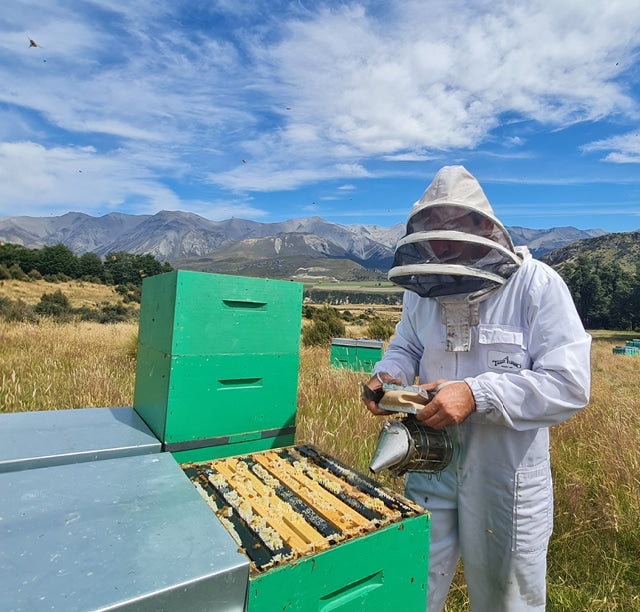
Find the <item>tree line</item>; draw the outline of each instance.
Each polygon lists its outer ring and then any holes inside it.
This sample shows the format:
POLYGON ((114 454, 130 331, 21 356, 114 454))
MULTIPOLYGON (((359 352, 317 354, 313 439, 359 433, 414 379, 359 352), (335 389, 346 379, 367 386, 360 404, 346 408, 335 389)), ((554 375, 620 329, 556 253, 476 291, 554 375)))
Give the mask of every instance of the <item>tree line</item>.
POLYGON ((95 253, 89 252, 76 256, 69 248, 62 244, 33 249, 14 244, 0 244, 0 280, 14 278, 21 280, 38 279, 43 278, 50 281, 74 279, 111 285, 128 285, 141 286, 144 277, 155 275, 173 270, 169 263, 161 263, 150 254, 138 255, 121 251, 108 253, 103 259, 95 253))
POLYGON ((640 263, 636 264, 635 269, 629 271, 616 262, 604 263, 585 255, 579 255, 575 262, 566 263, 560 271, 571 293, 578 312, 585 327, 589 329, 636 330, 640 325, 640 263))
MULTIPOLYGON (((68 247, 62 244, 33 249, 14 244, 0 244, 0 280, 13 278, 21 280, 42 279, 56 282, 73 279, 112 285, 122 288, 122 294, 131 293, 131 288, 135 287, 138 294, 144 277, 156 275, 174 270, 169 264, 160 262, 150 254, 138 255, 121 251, 108 253, 104 259, 91 251, 77 257, 68 247)), ((640 328, 640 262, 630 271, 616 262, 606 263, 583 254, 573 262, 565 263, 559 270, 571 293, 578 312, 585 327, 589 329, 636 330, 640 328)), ((394 294, 383 295, 383 300, 398 299, 394 294)), ((325 294, 322 301, 332 303, 325 294)))

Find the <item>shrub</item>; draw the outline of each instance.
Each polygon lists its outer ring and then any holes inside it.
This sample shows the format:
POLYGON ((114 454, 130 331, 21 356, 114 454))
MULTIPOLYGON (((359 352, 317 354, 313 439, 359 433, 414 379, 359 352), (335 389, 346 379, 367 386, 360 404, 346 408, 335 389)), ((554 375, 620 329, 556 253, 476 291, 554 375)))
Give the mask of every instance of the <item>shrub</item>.
POLYGON ((367 336, 372 339, 380 339, 386 341, 390 339, 395 334, 395 325, 390 321, 377 317, 375 317, 369 321, 366 330, 367 336))
POLYGON ((329 332, 329 326, 325 321, 317 320, 302 330, 302 343, 306 346, 316 346, 329 344, 333 335, 329 332))
POLYGON ((126 303, 132 303, 130 302, 141 303, 141 295, 142 289, 140 285, 135 285, 132 283, 127 283, 115 286, 115 292, 123 296, 123 302, 126 303))
POLYGON ((91 275, 83 275, 80 279, 81 281, 96 284, 104 284, 102 279, 97 276, 91 275))
POLYGON ((116 323, 129 321, 136 315, 123 304, 119 303, 120 304, 104 304, 101 308, 101 312, 98 321, 101 323, 116 323))
POLYGON ((9 273, 11 278, 22 281, 28 281, 29 277, 25 274, 21 267, 16 263, 15 263, 9 267, 9 273))
POLYGON ((328 305, 311 310, 312 325, 306 326, 302 333, 302 341, 304 345, 308 346, 329 345, 332 338, 345 336, 345 325, 337 310, 328 305))
POLYGON ((75 314, 79 317, 81 321, 87 321, 98 322, 100 321, 101 313, 100 311, 96 309, 84 306, 75 310, 75 314))
POLYGON ((63 273, 57 273, 55 274, 45 274, 43 277, 45 281, 52 283, 67 282, 73 279, 63 273))
POLYGON ((314 322, 322 321, 327 325, 330 336, 335 337, 343 336, 345 333, 345 326, 343 321, 340 316, 339 312, 334 308, 325 304, 324 306, 314 311, 313 318, 314 322))
POLYGON ((355 321, 355 317, 353 313, 349 310, 344 310, 341 315, 343 320, 349 322, 355 321))
POLYGON ((40 315, 49 316, 57 320, 63 321, 68 320, 71 316, 71 308, 68 298, 59 289, 52 293, 42 295, 39 303, 34 307, 34 311, 40 315))
POLYGON ((0 315, 6 322, 34 322, 36 317, 32 308, 27 303, 20 299, 12 300, 6 297, 0 296, 0 315))

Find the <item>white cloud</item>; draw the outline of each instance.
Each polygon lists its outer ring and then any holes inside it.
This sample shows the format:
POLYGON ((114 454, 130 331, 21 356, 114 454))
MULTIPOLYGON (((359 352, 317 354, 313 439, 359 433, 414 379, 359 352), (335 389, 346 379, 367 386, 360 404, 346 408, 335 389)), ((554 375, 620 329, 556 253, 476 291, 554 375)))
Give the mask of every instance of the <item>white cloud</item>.
POLYGON ((283 96, 306 115, 315 117, 314 124, 331 149, 345 143, 353 153, 363 156, 392 155, 412 150, 432 150, 477 146, 500 119, 500 114, 509 112, 550 125, 561 126, 633 109, 633 102, 614 80, 621 69, 619 60, 626 58, 636 42, 640 21, 640 13, 632 9, 633 2, 579 2, 575 1, 514 3, 447 2, 446 10, 438 10, 439 3, 419 1, 401 3, 381 21, 358 6, 321 11, 315 19, 290 23, 286 37, 265 52, 283 96))
MULTIPOLYGON (((22 213, 21 208, 28 204, 31 215, 40 216, 58 215, 70 211, 80 210, 88 214, 100 215, 116 210, 138 214, 152 214, 160 210, 187 210, 213 220, 219 220, 231 217, 262 218, 268 213, 246 199, 212 200, 182 199, 160 182, 147 167, 149 159, 144 158, 144 163, 135 164, 136 153, 115 155, 111 157, 99 156, 93 147, 57 147, 49 149, 30 142, 0 143, 0 216, 14 216, 22 213)), ((168 161, 159 154, 153 161, 160 167, 168 161)))
POLYGON ((587 152, 594 151, 611 151, 604 157, 604 161, 615 163, 640 163, 640 132, 636 131, 628 134, 614 136, 609 138, 592 142, 582 147, 582 150, 587 152))
POLYGON ((0 143, 0 215, 12 216, 18 214, 21 206, 28 205, 33 214, 45 215, 72 210, 82 210, 88 212, 115 210, 134 200, 144 208, 156 210, 175 207, 178 201, 176 195, 156 180, 145 167, 132 165, 128 159, 115 156, 109 158, 98 156, 92 147, 56 147, 48 149, 32 142, 16 142, 12 143, 0 143))
POLYGON ((414 152, 405 152, 389 155, 384 155, 380 158, 387 161, 406 161, 413 162, 426 161, 437 158, 435 156, 420 152, 419 150, 414 152))
POLYGON ((515 146, 520 147, 524 145, 525 144, 525 140, 519 136, 513 136, 515 137, 510 137, 505 140, 506 144, 510 146, 515 146))
POLYGON ((640 163, 640 154, 636 153, 635 154, 623 153, 612 152, 605 156, 604 161, 615 163, 640 163))
MULTIPOLYGON (((382 173, 388 176, 400 162, 419 162, 480 147, 503 120, 534 121, 554 129, 611 116, 621 121, 638 119, 636 102, 623 81, 640 41, 640 13, 634 0, 533 0, 529 2, 466 0, 408 0, 399 3, 370 1, 317 4, 275 2, 268 7, 255 0, 240 3, 218 0, 206 5, 157 0, 78 2, 74 0, 26 0, 6 6, 0 31, 0 97, 4 118, 0 117, 0 178, 0 215, 18 203, 93 210, 124 207, 133 201, 148 209, 190 206, 258 215, 264 212, 243 200, 224 200, 217 191, 215 207, 201 196, 179 198, 172 183, 188 176, 189 187, 212 191, 212 185, 239 193, 292 189, 323 180, 355 180, 382 173), (195 9, 206 19, 202 25, 191 17, 195 9), (372 171, 369 160, 389 163, 372 171), (37 40, 40 48, 28 48, 28 37, 37 40)), ((594 142, 583 150, 607 150, 609 162, 639 161, 640 151, 631 138, 594 142)), ((508 147, 529 145, 529 137, 512 132, 498 142, 510 158, 508 147)))
POLYGON ((252 219, 264 218, 269 214, 265 210, 255 207, 248 201, 242 200, 212 201, 199 201, 191 200, 181 202, 182 208, 174 210, 188 210, 206 218, 215 221, 228 219, 232 217, 252 219))
MULTIPOLYGON (((19 56, 20 64, 0 62, 0 79, 9 86, 0 90, 0 101, 39 112, 52 126, 80 134, 97 133, 138 140, 188 142, 207 135, 213 128, 241 126, 251 121, 250 113, 238 110, 228 98, 231 87, 242 87, 244 81, 234 46, 226 41, 171 27, 169 22, 160 27, 159 18, 165 16, 162 5, 150 3, 143 12, 138 3, 117 3, 118 7, 111 20, 98 20, 81 10, 53 13, 44 6, 40 20, 42 49, 24 49, 6 55, 19 56)), ((86 6, 71 2, 66 6, 87 10, 86 6)))
MULTIPOLYGON (((425 161, 441 156, 443 151, 479 147, 506 114, 521 121, 535 121, 555 129, 615 114, 636 114, 635 102, 618 80, 635 47, 640 29, 640 13, 631 10, 633 2, 590 2, 540 0, 528 3, 450 2, 446 4, 420 1, 390 5, 386 15, 378 15, 358 5, 321 9, 314 17, 288 21, 277 42, 265 46, 263 37, 252 42, 259 82, 268 99, 288 104, 292 112, 283 114, 284 125, 275 132, 262 133, 241 144, 261 158, 274 161, 285 170, 259 182, 271 189, 290 189, 304 181, 321 180, 331 165, 340 172, 347 163, 357 165, 366 176, 366 159, 377 158, 386 161, 425 161)), ((259 189, 255 176, 245 182, 237 172, 208 175, 221 186, 234 189, 259 189)), ((526 140, 517 134, 504 139, 503 147, 522 146, 526 140)))
POLYGON ((354 163, 352 164, 337 164, 336 168, 340 175, 340 176, 357 177, 361 178, 371 176, 371 175, 363 166, 359 164, 354 163))

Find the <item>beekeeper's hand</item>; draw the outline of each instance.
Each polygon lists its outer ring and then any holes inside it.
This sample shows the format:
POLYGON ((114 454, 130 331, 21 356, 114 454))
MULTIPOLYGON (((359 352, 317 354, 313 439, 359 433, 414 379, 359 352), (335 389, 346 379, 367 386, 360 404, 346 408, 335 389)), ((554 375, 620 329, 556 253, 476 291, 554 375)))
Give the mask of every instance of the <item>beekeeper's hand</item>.
POLYGON ((377 399, 370 399, 363 394, 362 398, 365 405, 370 412, 375 415, 388 415, 389 412, 378 407, 378 403, 383 395, 382 388, 382 383, 401 385, 402 381, 393 377, 387 373, 383 372, 380 372, 373 375, 365 385, 369 390, 373 392, 373 396, 377 396, 377 399))
POLYGON ((475 399, 469 386, 463 381, 449 381, 440 379, 429 383, 420 385, 421 388, 435 393, 434 398, 422 409, 416 414, 416 418, 421 422, 434 429, 439 429, 447 426, 456 425, 464 421, 475 409, 475 399))

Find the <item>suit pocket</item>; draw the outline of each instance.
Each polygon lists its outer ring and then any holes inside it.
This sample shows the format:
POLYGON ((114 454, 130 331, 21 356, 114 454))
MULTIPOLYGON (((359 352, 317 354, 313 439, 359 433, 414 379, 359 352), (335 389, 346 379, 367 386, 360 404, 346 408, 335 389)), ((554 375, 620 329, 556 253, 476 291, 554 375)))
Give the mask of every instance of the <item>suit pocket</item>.
POLYGON ((525 339, 525 333, 523 329, 510 326, 486 324, 479 324, 478 331, 479 343, 485 345, 505 345, 518 350, 526 350, 525 339))
POLYGON ((522 468, 516 472, 514 496, 514 527, 513 550, 517 552, 534 552, 546 549, 553 527, 553 493, 550 466, 548 460, 532 468, 522 468))
POLYGON ((484 353, 487 367, 490 371, 505 372, 519 372, 530 367, 530 362, 526 349, 526 336, 524 330, 508 326, 481 324, 478 329, 478 339, 481 349, 484 353))

